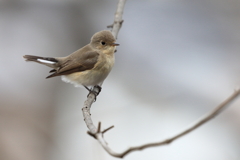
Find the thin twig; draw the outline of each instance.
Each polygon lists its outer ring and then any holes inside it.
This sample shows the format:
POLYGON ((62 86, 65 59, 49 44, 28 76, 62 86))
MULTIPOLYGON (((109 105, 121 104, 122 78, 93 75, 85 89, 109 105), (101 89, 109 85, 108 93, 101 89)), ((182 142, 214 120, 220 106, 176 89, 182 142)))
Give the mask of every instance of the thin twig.
POLYGON ((117 8, 114 19, 114 21, 113 25, 111 25, 112 28, 112 32, 115 38, 116 39, 117 39, 118 33, 122 25, 123 21, 122 17, 125 3, 126 3, 126 0, 119 0, 117 8))
POLYGON ((146 148, 152 147, 165 145, 170 143, 179 138, 189 133, 202 125, 210 120, 216 116, 229 106, 240 94, 240 89, 237 89, 231 96, 219 105, 216 107, 210 112, 198 120, 191 126, 178 134, 172 137, 162 141, 158 142, 150 143, 138 146, 132 147, 128 149, 123 152, 122 153, 121 158, 133 151, 142 150, 146 148))
POLYGON ((103 134, 113 128, 114 128, 114 126, 110 126, 110 127, 102 131, 103 134))
POLYGON ((210 120, 216 116, 229 106, 240 94, 240 89, 237 89, 231 96, 219 105, 216 107, 210 112, 201 118, 191 126, 188 128, 172 137, 162 141, 158 142, 148 143, 143 145, 132 147, 126 150, 121 153, 114 152, 111 148, 109 148, 106 142, 103 137, 103 131, 99 133, 96 133, 94 137, 95 137, 106 151, 111 155, 115 157, 122 158, 128 154, 134 151, 142 150, 147 148, 152 147, 160 146, 168 144, 181 137, 189 133, 202 125, 210 120))
MULTIPOLYGON (((82 109, 84 120, 88 128, 89 129, 88 134, 95 135, 93 134, 97 133, 97 129, 94 125, 92 121, 90 112, 91 106, 95 99, 96 99, 96 95, 92 93, 91 92, 88 96, 87 100, 84 103, 84 107, 82 109)), ((122 17, 123 12, 125 3, 126 3, 126 0, 119 0, 117 7, 117 10, 115 14, 113 26, 112 24, 112 34, 113 34, 116 39, 117 37, 117 36, 123 22, 122 17)), ((99 93, 100 91, 98 87, 94 87, 93 90, 94 92, 99 93)), ((101 84, 100 85, 101 87, 101 84)))
MULTIPOLYGON (((95 134, 97 132, 97 128, 95 127, 91 118, 91 116, 90 112, 91 106, 94 101, 96 97, 96 95, 92 93, 91 92, 88 96, 87 100, 84 103, 84 107, 83 105, 82 111, 84 119, 85 122, 88 128, 90 133, 93 134, 95 134)), ((99 91, 100 90, 96 87, 94 87, 94 91, 98 93, 99 91)))
MULTIPOLYGON (((90 112, 91 106, 94 101, 96 97, 96 95, 92 93, 90 93, 87 99, 84 103, 84 107, 82 109, 83 114, 85 122, 89 130, 87 133, 91 136, 94 137, 109 154, 115 157, 122 158, 133 151, 142 150, 146 148, 164 145, 168 144, 194 130, 203 124, 207 122, 223 111, 230 103, 238 97, 240 93, 240 89, 237 89, 231 96, 210 112, 201 118, 191 126, 185 130, 174 136, 165 140, 158 142, 150 143, 138 146, 132 147, 131 147, 123 152, 122 153, 118 153, 112 150, 104 139, 102 135, 114 126, 112 126, 102 131, 101 130, 101 124, 99 121, 98 127, 94 126, 93 122, 92 121, 90 112)), ((123 10, 126 0, 119 0, 118 6, 116 11, 113 25, 109 26, 112 28, 112 32, 115 38, 117 38, 118 33, 121 27, 123 21, 122 18, 123 10)), ((99 93, 100 91, 98 87, 94 87, 94 92, 99 93)))

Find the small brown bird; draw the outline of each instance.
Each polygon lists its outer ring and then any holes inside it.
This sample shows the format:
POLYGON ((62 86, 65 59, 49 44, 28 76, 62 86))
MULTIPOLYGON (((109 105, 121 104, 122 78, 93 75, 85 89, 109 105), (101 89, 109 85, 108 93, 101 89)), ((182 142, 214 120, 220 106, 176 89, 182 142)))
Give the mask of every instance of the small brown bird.
POLYGON ((114 58, 114 53, 116 48, 119 44, 115 44, 115 39, 111 32, 105 30, 95 33, 92 37, 90 43, 66 57, 43 57, 28 55, 23 56, 26 61, 31 61, 46 65, 47 66, 53 68, 50 72, 52 74, 45 78, 49 78, 57 76, 62 76, 62 80, 65 82, 74 84, 76 86, 84 86, 87 90, 91 92, 92 91, 88 87, 98 86, 101 91, 100 86, 108 75, 112 68, 114 64, 115 59, 114 58))

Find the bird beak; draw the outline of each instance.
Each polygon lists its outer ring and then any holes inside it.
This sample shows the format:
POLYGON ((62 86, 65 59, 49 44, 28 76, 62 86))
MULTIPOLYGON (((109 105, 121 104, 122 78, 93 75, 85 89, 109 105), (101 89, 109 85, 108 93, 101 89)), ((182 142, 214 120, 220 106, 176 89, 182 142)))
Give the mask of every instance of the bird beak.
POLYGON ((112 43, 112 46, 118 46, 120 45, 116 43, 112 43))

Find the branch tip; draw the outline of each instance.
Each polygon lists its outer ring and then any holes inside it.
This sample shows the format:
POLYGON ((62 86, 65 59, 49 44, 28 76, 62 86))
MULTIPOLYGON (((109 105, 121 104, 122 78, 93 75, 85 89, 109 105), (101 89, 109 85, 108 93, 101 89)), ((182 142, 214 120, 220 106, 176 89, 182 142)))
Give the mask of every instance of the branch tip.
POLYGON ((113 128, 115 127, 113 125, 111 126, 106 129, 102 131, 102 135, 103 134, 113 128))
POLYGON ((97 133, 101 133, 101 122, 98 123, 97 133))
POLYGON ((107 28, 113 28, 113 24, 109 25, 108 24, 107 28))

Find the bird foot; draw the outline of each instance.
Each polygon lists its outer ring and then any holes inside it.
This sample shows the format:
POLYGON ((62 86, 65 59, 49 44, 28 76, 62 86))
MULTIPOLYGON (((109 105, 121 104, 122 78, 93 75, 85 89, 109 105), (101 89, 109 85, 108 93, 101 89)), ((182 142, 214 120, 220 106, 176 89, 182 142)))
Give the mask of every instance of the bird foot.
POLYGON ((96 101, 97 97, 101 91, 102 88, 99 86, 97 85, 95 86, 91 89, 87 88, 89 87, 84 86, 89 92, 89 94, 87 96, 88 98, 91 93, 95 95, 94 103, 96 101), (98 88, 98 92, 94 90, 95 87, 98 88))

